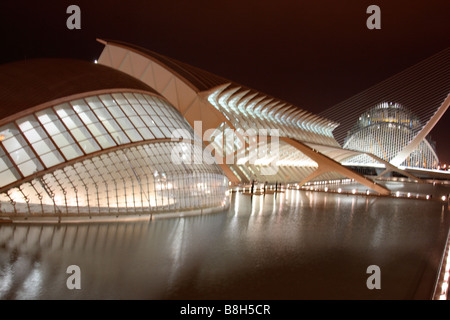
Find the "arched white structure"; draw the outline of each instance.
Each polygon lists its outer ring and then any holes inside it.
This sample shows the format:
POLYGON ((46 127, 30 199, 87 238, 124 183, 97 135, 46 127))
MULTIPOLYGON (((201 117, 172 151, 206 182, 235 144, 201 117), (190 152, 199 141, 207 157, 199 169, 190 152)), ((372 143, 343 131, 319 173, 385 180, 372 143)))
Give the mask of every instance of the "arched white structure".
MULTIPOLYGON (((326 158, 334 157, 342 160, 350 154, 341 148, 333 137, 332 132, 339 124, 318 116, 287 103, 189 65, 136 46, 117 41, 98 40, 106 46, 98 59, 99 63, 122 71, 144 82, 157 91, 172 103, 195 129, 195 121, 201 121, 202 127, 197 133, 203 137, 206 143, 211 143, 216 151, 216 156, 226 160, 227 156, 235 154, 240 150, 248 148, 250 144, 248 138, 238 133, 251 129, 258 130, 277 130, 280 137, 291 139, 301 143, 314 145, 317 152, 323 152, 326 158), (233 130, 237 137, 225 143, 227 130, 233 130)), ((258 164, 247 161, 230 163, 220 161, 222 168, 230 180, 235 182, 255 180, 273 182, 277 181, 290 182, 302 181, 317 169, 318 163, 309 157, 292 143, 282 138, 276 159, 267 152, 265 156, 259 159, 258 164), (264 172, 268 165, 276 167, 275 173, 269 175, 264 172)), ((332 170, 342 165, 337 162, 322 173, 322 178, 338 178, 347 176, 348 170, 332 170)), ((358 181, 385 194, 389 192, 355 172, 352 176, 358 181)))

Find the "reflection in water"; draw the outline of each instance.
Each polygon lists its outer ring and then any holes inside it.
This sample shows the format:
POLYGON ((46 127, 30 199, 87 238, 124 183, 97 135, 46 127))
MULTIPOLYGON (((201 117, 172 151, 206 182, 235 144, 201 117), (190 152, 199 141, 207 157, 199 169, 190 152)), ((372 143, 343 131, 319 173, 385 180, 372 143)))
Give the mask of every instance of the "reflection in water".
MULTIPOLYGON (((220 213, 193 217, 154 220, 149 222, 58 225, 0 225, 0 299, 191 299, 233 299, 388 298, 412 298, 428 264, 431 273, 436 271, 432 257, 438 257, 450 223, 448 207, 436 202, 355 196, 351 195, 318 193, 307 191, 288 190, 274 195, 251 196, 234 193, 229 211, 220 213), (380 266, 383 276, 383 290, 375 291, 366 289, 366 267, 373 264, 380 266), (80 266, 82 290, 70 290, 66 288, 67 267, 73 264, 80 266)), ((422 294, 425 299, 432 284, 422 294)))

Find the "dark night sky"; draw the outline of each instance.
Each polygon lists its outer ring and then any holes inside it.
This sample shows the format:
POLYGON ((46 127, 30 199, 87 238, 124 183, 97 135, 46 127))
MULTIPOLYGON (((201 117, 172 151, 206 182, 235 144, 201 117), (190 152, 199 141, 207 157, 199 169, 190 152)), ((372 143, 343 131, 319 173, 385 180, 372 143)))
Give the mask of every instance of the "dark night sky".
MULTIPOLYGON (((323 0, 273 0, 241 1, 188 0, 182 1, 160 0, 65 1, 27 1, 13 0, 0 4, 1 50, 0 63, 39 57, 56 57, 77 58, 92 61, 98 57, 103 47, 94 40, 100 38, 120 40, 138 45, 204 69, 292 103, 313 112, 319 112, 450 46, 450 28, 448 24, 450 1, 378 0, 323 0), (81 9, 81 30, 67 30, 66 25, 66 7, 76 3, 81 9), (367 30, 366 25, 366 7, 376 3, 381 9, 381 30, 367 30)), ((446 126, 450 124, 450 112, 447 112, 431 134, 437 145, 438 154, 441 160, 450 163, 449 136, 446 126)))

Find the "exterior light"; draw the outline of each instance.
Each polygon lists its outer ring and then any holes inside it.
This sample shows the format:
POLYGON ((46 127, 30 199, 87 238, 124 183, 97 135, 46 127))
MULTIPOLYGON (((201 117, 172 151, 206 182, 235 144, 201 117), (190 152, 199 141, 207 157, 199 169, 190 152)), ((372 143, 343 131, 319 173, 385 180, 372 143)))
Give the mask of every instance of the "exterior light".
POLYGON ((3 134, 1 134, 0 137, 0 142, 4 140, 5 139, 5 135, 3 134))
POLYGON ((369 195, 370 193, 369 189, 368 191, 367 189, 366 194, 369 195))
POLYGON ((411 195, 412 194, 408 192, 407 197, 409 198, 411 195))
POLYGON ((396 197, 399 197, 400 196, 400 192, 398 190, 396 193, 396 197))
POLYGON ((445 195, 441 197, 442 201, 446 201, 446 196, 445 195))
POLYGON ((328 187, 325 187, 324 190, 326 192, 328 192, 328 187))
POLYGON ((356 194, 356 189, 353 189, 352 192, 352 194, 356 194))
POLYGON ((426 195, 426 199, 429 200, 430 199, 430 195, 426 195))
POLYGON ((341 193, 342 191, 342 189, 340 188, 338 188, 338 193, 341 193))
POLYGON ((95 59, 94 62, 96 65, 98 63, 97 59, 95 59))

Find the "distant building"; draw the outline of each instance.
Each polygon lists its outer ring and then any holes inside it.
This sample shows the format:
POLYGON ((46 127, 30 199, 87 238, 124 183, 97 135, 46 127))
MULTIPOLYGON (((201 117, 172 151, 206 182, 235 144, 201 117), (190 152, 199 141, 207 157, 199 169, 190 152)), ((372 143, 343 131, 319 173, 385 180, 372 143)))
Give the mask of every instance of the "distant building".
MULTIPOLYGON (((389 162, 399 154, 415 136, 423 126, 417 116, 399 104, 390 102, 385 102, 379 104, 360 115, 354 126, 347 136, 344 143, 343 147, 347 149, 355 150, 373 154, 389 162)), ((433 169, 437 169, 439 164, 439 160, 436 154, 434 143, 426 136, 406 157, 401 166, 406 167, 433 169)), ((345 164, 352 165, 379 165, 374 159, 364 154, 348 159, 345 164)))
MULTIPOLYGON (((449 107, 450 101, 450 47, 367 89, 320 113, 320 115, 338 122, 339 126, 333 131, 333 135, 340 145, 345 148, 373 153, 382 159, 397 167, 409 167, 415 169, 436 169, 439 163, 434 144, 428 136, 433 128, 449 107)), ((357 156, 351 159, 347 159, 345 163, 355 165, 366 165, 375 164, 366 156, 357 156)))

